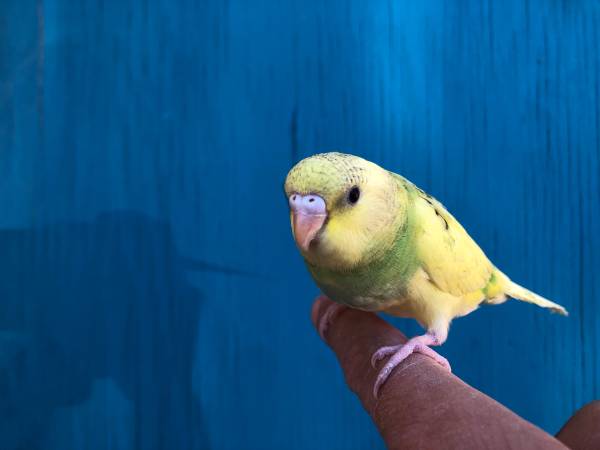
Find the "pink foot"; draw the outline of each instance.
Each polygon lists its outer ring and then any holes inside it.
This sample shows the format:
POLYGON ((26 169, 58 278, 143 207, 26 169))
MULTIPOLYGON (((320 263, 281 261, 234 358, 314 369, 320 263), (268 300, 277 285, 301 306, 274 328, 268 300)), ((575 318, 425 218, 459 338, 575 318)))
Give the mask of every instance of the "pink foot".
POLYGON ((378 375, 373 391, 375 398, 377 398, 380 388, 388 378, 394 368, 414 352, 418 352, 430 357, 449 371, 451 371, 450 363, 443 357, 427 346, 430 345, 440 345, 439 339, 434 335, 429 333, 422 336, 414 337, 404 344, 400 345, 384 347, 377 350, 373 355, 371 359, 371 363, 374 368, 376 363, 387 356, 393 355, 381 370, 378 375))
POLYGON ((347 308, 346 306, 339 304, 335 303, 330 305, 327 309, 323 314, 319 321, 318 327, 318 331, 322 339, 326 342, 325 334, 333 321, 341 312, 347 308))

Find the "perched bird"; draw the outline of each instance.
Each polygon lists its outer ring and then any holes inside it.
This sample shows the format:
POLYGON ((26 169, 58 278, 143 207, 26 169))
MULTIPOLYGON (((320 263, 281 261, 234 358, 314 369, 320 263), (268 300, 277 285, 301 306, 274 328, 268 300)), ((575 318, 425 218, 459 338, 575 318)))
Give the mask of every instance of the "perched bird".
POLYGON ((288 172, 284 187, 289 203, 293 236, 313 278, 324 294, 337 303, 326 312, 319 326, 320 332, 324 332, 331 318, 345 306, 367 311, 382 311, 393 316, 414 318, 427 330, 426 334, 412 338, 402 345, 381 348, 372 355, 372 364, 387 356, 392 355, 379 374, 374 387, 375 396, 393 369, 413 352, 423 353, 450 370, 447 360, 428 347, 443 344, 446 340, 450 323, 456 317, 467 315, 483 303, 498 304, 510 297, 550 309, 560 314, 567 315, 566 309, 516 284, 492 264, 480 248, 442 204, 406 179, 360 157, 339 153, 316 154, 301 161, 288 172))

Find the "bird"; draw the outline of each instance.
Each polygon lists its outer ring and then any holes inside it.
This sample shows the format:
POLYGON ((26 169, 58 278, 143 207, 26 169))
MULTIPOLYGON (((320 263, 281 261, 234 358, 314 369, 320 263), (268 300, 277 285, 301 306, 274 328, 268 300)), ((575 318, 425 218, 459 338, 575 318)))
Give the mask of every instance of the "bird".
POLYGON ((441 203, 404 177, 357 156, 336 152, 328 152, 307 157, 293 166, 285 178, 284 189, 289 205, 292 234, 310 274, 322 292, 335 303, 323 314, 318 327, 322 337, 335 316, 348 307, 371 312, 382 312, 392 316, 413 318, 425 329, 425 334, 413 337, 401 345, 381 347, 372 355, 371 362, 374 368, 381 359, 391 356, 379 372, 373 388, 373 396, 378 397, 380 389, 395 368, 414 351, 428 356, 451 372, 450 362, 429 347, 442 345, 446 341, 452 319, 470 314, 482 304, 500 304, 510 298, 534 304, 562 315, 569 315, 564 307, 538 295, 512 281, 492 263, 463 227, 441 203))

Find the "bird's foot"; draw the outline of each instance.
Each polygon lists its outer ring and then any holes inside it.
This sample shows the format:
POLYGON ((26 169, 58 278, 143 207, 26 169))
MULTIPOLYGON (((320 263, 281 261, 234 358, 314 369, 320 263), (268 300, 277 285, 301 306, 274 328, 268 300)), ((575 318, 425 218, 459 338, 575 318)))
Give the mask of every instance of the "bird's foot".
POLYGON ((378 361, 390 355, 393 355, 378 374, 373 391, 375 398, 377 398, 381 387, 389 377, 393 369, 413 353, 417 352, 428 356, 438 363, 447 370, 451 371, 450 365, 447 359, 443 357, 427 346, 440 344, 437 337, 429 333, 422 336, 414 337, 404 344, 393 346, 382 347, 373 354, 371 359, 371 363, 374 368, 378 361))
POLYGON ((326 342, 325 334, 329 328, 333 321, 343 310, 347 309, 347 307, 341 304, 333 303, 326 310, 321 317, 319 321, 318 327, 318 331, 322 339, 326 342))

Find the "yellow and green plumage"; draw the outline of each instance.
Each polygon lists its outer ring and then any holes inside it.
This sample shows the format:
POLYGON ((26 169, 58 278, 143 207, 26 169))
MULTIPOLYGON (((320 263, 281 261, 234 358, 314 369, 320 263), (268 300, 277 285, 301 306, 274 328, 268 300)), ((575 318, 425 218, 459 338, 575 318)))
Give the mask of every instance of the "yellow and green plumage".
POLYGON ((404 178, 359 157, 338 153, 324 153, 304 159, 291 169, 285 183, 286 195, 314 195, 322 198, 326 206, 326 219, 308 248, 301 248, 301 252, 315 281, 326 295, 340 304, 369 311, 381 311, 397 316, 414 318, 435 337, 434 344, 445 342, 451 320, 475 310, 481 303, 500 303, 510 297, 538 305, 566 315, 566 309, 537 295, 516 284, 492 264, 480 248, 455 218, 436 200, 404 178), (352 188, 360 190, 358 202, 350 204, 347 194, 352 188))

